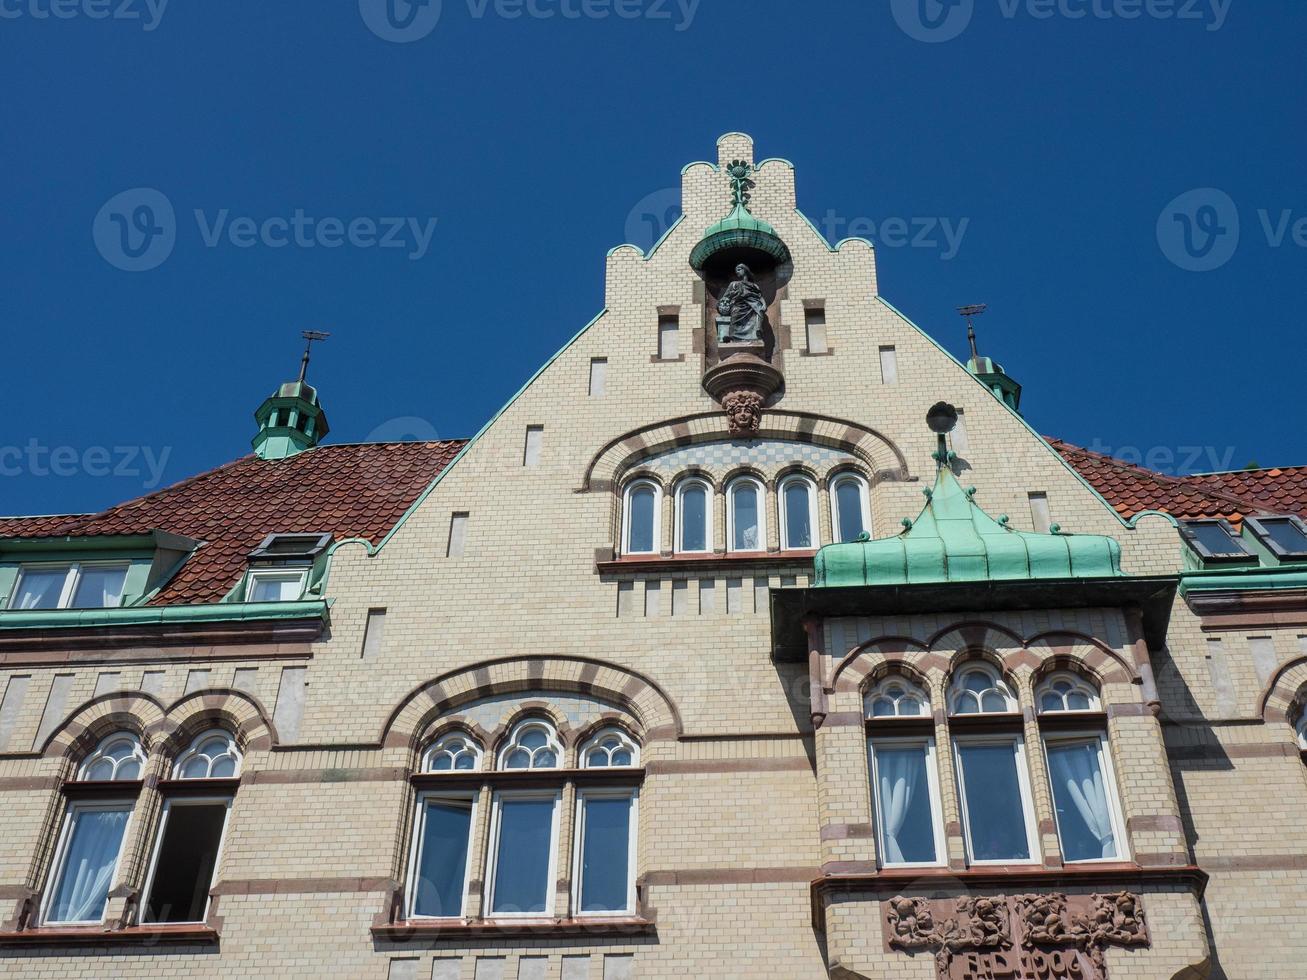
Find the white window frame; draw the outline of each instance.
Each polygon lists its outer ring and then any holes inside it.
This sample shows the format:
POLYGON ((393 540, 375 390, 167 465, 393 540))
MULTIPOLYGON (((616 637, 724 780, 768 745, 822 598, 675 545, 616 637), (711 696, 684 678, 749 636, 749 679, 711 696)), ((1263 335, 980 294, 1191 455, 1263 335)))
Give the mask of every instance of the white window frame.
POLYGON ((479 794, 474 792, 454 793, 443 791, 422 791, 417 794, 417 805, 413 825, 413 838, 410 850, 409 872, 406 878, 406 918, 433 921, 444 921, 464 918, 468 913, 468 899, 473 868, 472 852, 478 825, 479 794), (444 916, 431 916, 421 915, 416 912, 417 890, 417 879, 421 864, 427 808, 429 802, 452 804, 470 804, 469 829, 462 896, 458 915, 444 916))
POLYGON ((725 488, 727 520, 727 534, 726 543, 728 552, 749 554, 766 552, 768 539, 767 534, 767 494, 765 485, 757 477, 750 475, 741 475, 731 480, 725 488), (750 551, 735 548, 735 513, 734 492, 737 487, 746 483, 754 487, 757 493, 758 536, 759 540, 758 547, 750 551))
POLYGON ((87 773, 90 768, 101 760, 107 749, 120 742, 131 742, 134 748, 131 760, 118 760, 113 763, 114 773, 108 781, 135 782, 143 779, 148 761, 139 738, 132 732, 118 731, 104 737, 85 758, 78 770, 77 781, 87 781, 87 773), (129 761, 138 762, 141 774, 133 780, 119 780, 118 769, 129 761))
POLYGON ((587 739, 578 752, 578 768, 595 769, 621 770, 631 768, 638 768, 641 764, 640 746, 623 728, 614 725, 605 727, 587 739), (614 734, 618 736, 624 747, 631 753, 632 762, 627 766, 606 765, 600 766, 592 766, 589 762, 589 755, 596 748, 598 743, 614 734))
POLYGON ((647 478, 636 478, 626 485, 623 492, 621 551, 622 555, 632 555, 659 554, 661 543, 661 519, 663 488, 657 481, 647 478), (631 500, 634 492, 643 487, 651 488, 654 492, 652 538, 652 549, 648 551, 635 551, 631 549, 630 538, 632 509, 631 500))
MULTIPOLYGON (((226 842, 226 832, 234 799, 231 794, 210 796, 184 796, 165 799, 155 839, 149 870, 141 893, 140 920, 142 925, 164 924, 145 921, 156 875, 158 862, 170 815, 174 808, 180 806, 224 804, 225 811, 212 873, 206 891, 210 893, 221 869, 226 842)), ((212 895, 207 893, 202 918, 184 923, 166 923, 172 925, 206 923, 212 903, 212 895)))
POLYGON ((257 570, 249 572, 249 579, 246 590, 247 601, 274 602, 297 601, 303 597, 307 582, 308 569, 293 569, 280 568, 276 569, 257 570), (297 579, 299 587, 298 593, 294 599, 265 600, 254 600, 252 596, 258 583, 262 580, 288 580, 293 578, 297 579))
POLYGON ((674 528, 675 532, 674 551, 680 554, 706 554, 713 552, 713 519, 715 507, 715 492, 713 486, 706 478, 691 476, 677 482, 675 490, 675 517, 674 528), (705 548, 693 550, 685 548, 683 543, 684 517, 683 497, 684 491, 692 487, 702 488, 705 493, 705 548))
POLYGON ((106 919, 109 904, 106 899, 105 908, 98 920, 48 920, 47 916, 65 869, 68 849, 70 845, 75 815, 83 812, 127 810, 128 815, 110 878, 110 892, 119 875, 125 848, 135 815, 135 799, 127 798, 118 800, 69 801, 66 806, 63 822, 40 910, 39 920, 42 926, 81 926, 103 924, 106 919))
MULTIPOLYGON (((189 744, 186 749, 175 758, 170 769, 170 774, 173 779, 198 782, 202 780, 215 778, 228 779, 236 779, 241 776, 243 765, 243 755, 234 735, 224 728, 211 728, 199 733, 189 744), (182 769, 196 755, 201 744, 218 735, 226 736, 229 747, 227 754, 231 756, 235 763, 233 775, 226 777, 215 777, 208 775, 201 777, 188 777, 181 775, 182 769)), ((209 759, 208 771, 212 771, 214 759, 204 756, 209 759)))
POLYGON ((863 706, 865 719, 871 721, 894 718, 927 719, 932 718, 932 705, 928 692, 921 686, 901 674, 892 674, 884 678, 867 692, 863 699, 863 706), (902 699, 908 697, 920 702, 923 710, 916 714, 907 714, 899 712, 899 704, 902 699), (880 698, 884 698, 892 702, 894 712, 889 715, 875 715, 872 711, 873 702, 880 698), (903 688, 903 696, 894 697, 887 693, 886 688, 897 686, 903 688))
POLYGON ((872 530, 869 489, 867 482, 859 473, 841 472, 831 479, 828 492, 830 501, 834 539, 836 543, 844 542, 845 538, 840 523, 838 500, 838 490, 842 484, 853 483, 858 489, 863 527, 869 534, 872 530))
POLYGON ((636 911, 637 841, 639 822, 639 788, 590 788, 576 789, 575 829, 572 862, 572 887, 571 902, 577 918, 610 918, 634 915, 636 911), (585 806, 589 799, 629 799, 631 803, 628 819, 628 837, 627 904, 623 909, 594 912, 585 912, 581 910, 583 876, 581 864, 584 844, 584 835, 586 823, 585 806))
POLYGON ((984 660, 969 660, 957 668, 950 680, 947 702, 949 716, 972 717, 1001 714, 1012 714, 1020 711, 1019 698, 998 669, 984 660), (980 670, 987 674, 991 683, 984 693, 977 695, 962 688, 962 681, 967 675, 980 670), (991 690, 999 692, 1005 699, 1005 712, 985 711, 983 704, 983 694, 991 690), (979 710, 962 712, 957 710, 957 702, 961 694, 974 696, 979 710))
POLYGON ((1296 727, 1297 738, 1299 747, 1302 751, 1307 751, 1307 712, 1304 712, 1300 718, 1296 727))
POLYGON ((783 478, 777 486, 778 509, 780 524, 780 546, 783 551, 792 550, 815 550, 821 548, 820 527, 818 521, 817 490, 815 481, 805 474, 792 474, 783 478), (802 547, 796 545, 792 546, 788 540, 789 533, 788 522, 788 508, 785 491, 792 485, 797 483, 806 487, 808 495, 809 522, 812 540, 810 544, 802 547))
POLYGON ((556 902, 555 889, 558 865, 559 836, 562 789, 555 788, 542 790, 496 791, 493 796, 489 854, 487 864, 486 919, 529 919, 552 918, 556 902), (503 803, 510 800, 553 800, 550 850, 546 880, 545 909, 541 912, 495 912, 495 886, 500 856, 500 836, 503 803))
POLYGON ((565 749, 556 726, 550 719, 534 716, 519 720, 513 727, 496 755, 496 770, 508 772, 548 772, 561 770, 564 766, 565 756, 565 749), (547 732, 547 746, 536 750, 523 749, 531 754, 534 762, 534 754, 546 748, 555 754, 555 765, 548 767, 537 767, 533 765, 525 769, 509 769, 506 765, 506 758, 519 748, 519 742, 525 729, 540 728, 547 732))
POLYGON ((1102 712, 1101 696, 1097 688, 1084 678, 1070 671, 1057 671, 1042 679, 1035 690, 1035 705, 1038 715, 1054 714, 1063 715, 1102 712), (1088 697, 1090 708, 1078 709, 1066 707, 1047 709, 1043 707, 1043 698, 1047 694, 1061 697, 1063 705, 1067 704, 1065 698, 1050 690, 1052 686, 1061 681, 1068 682, 1081 693, 1088 697))
POLYGON ((1127 862, 1132 860, 1115 773, 1107 738, 1102 731, 1089 729, 1081 731, 1049 733, 1043 737, 1044 761, 1050 784, 1049 802, 1052 809, 1063 859, 1066 864, 1080 865, 1085 864, 1127 862), (1107 793, 1107 799, 1117 852, 1114 857, 1071 860, 1066 857, 1057 816, 1057 809, 1052 782, 1052 769, 1048 757, 1049 744, 1097 742, 1100 766, 1107 793))
POLYGON ((65 577, 56 608, 61 610, 72 608, 71 604, 84 569, 122 569, 124 573, 124 588, 117 607, 85 607, 89 608, 119 608, 126 593, 126 578, 130 573, 131 563, 126 561, 89 561, 85 562, 36 562, 20 564, 18 573, 6 608, 13 609, 20 593, 23 578, 28 571, 49 571, 61 569, 65 570, 65 577))
MULTIPOLYGON (((479 741, 462 730, 448 731, 428 746, 422 756, 422 773, 464 773, 481 771, 485 752, 479 741), (432 761, 439 754, 448 752, 447 744, 456 740, 463 742, 472 753, 474 758, 474 767, 470 770, 453 768, 446 770, 437 770, 432 767, 432 761)), ((463 750, 450 753, 452 760, 463 754, 463 750)))
POLYGON ((1042 852, 1038 835, 1029 770, 1025 752, 1024 736, 1015 734, 961 736, 952 736, 954 765, 968 864, 976 866, 1025 864, 1041 864, 1042 852), (1024 861, 1018 858, 1009 858, 978 860, 974 857, 964 770, 961 760, 961 748, 975 745, 1008 745, 1013 746, 1029 857, 1024 861))
POLYGON ((934 736, 885 737, 873 736, 867 739, 868 757, 871 781, 872 813, 876 834, 877 849, 880 866, 889 868, 920 867, 946 867, 948 862, 947 846, 944 832, 942 798, 938 777, 938 768, 934 736), (888 852, 884 836, 884 823, 881 816, 880 788, 876 747, 898 748, 924 746, 926 750, 926 766, 927 788, 930 797, 936 860, 932 862, 890 862, 886 856, 888 852))

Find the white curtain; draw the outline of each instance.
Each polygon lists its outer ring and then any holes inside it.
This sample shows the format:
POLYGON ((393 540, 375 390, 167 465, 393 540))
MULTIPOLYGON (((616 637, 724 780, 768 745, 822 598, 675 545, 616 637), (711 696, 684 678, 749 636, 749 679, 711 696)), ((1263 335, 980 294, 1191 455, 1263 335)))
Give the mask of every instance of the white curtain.
POLYGON ((24 610, 56 608, 67 575, 66 568, 57 571, 37 570, 24 572, 21 577, 18 594, 12 608, 24 610))
POLYGON ((1100 764, 1097 745, 1082 744, 1070 746, 1055 747, 1048 753, 1054 783, 1063 788, 1091 833, 1101 845, 1101 857, 1109 858, 1117 855, 1106 789, 1100 764))
POLYGON ((906 859, 902 851, 898 838, 923 777, 922 752, 918 749, 884 749, 877 753, 880 805, 888 863, 905 863, 906 859))
POLYGON ((129 810, 80 811, 76 816, 58 888, 48 916, 51 922, 98 922, 102 917, 128 817, 129 810))

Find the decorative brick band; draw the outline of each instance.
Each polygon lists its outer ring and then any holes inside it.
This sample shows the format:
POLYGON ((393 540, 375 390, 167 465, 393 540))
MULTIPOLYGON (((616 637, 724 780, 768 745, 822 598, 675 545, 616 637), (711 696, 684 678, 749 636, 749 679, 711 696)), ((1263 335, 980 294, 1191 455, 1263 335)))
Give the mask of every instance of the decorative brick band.
POLYGON ((243 782, 253 784, 312 784, 354 782, 389 782, 406 780, 409 774, 405 769, 399 767, 381 768, 383 767, 355 769, 267 770, 249 772, 243 778, 243 782))
POLYGON ((59 777, 51 776, 47 777, 0 777, 0 792, 45 790, 58 788, 62 781, 59 777))
POLYGON ((863 839, 871 838, 874 833, 872 825, 868 823, 860 824, 827 824, 822 826, 820 830, 820 839, 824 841, 830 840, 863 839))
POLYGON ((1131 832, 1142 831, 1171 831, 1183 833, 1184 829, 1183 822, 1179 816, 1168 814, 1153 814, 1151 815, 1139 815, 1131 817, 1126 821, 1127 830, 1131 832))

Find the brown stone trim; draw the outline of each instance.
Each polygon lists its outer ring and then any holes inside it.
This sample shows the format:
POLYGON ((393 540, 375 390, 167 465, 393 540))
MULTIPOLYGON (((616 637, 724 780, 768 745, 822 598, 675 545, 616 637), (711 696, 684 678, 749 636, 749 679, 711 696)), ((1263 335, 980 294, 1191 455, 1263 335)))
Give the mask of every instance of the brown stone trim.
POLYGON ((151 924, 118 929, 101 926, 90 928, 41 928, 0 933, 0 946, 43 946, 62 947, 84 945, 109 945, 216 944, 220 938, 217 930, 202 924, 151 924))
POLYGON ((1040 834, 1047 835, 1057 834, 1057 827, 1055 821, 1050 818, 1045 818, 1038 821, 1037 827, 1040 834))
POLYGON ((874 833, 872 825, 868 823, 861 824, 828 824, 821 827, 820 832, 820 839, 824 841, 829 840, 862 839, 871 838, 874 833))
POLYGON ((1062 731, 1086 729, 1105 729, 1108 714, 1101 712, 1057 712, 1049 714, 1038 715, 1038 724, 1041 731, 1062 731))
POLYGON ((1272 854, 1274 855, 1217 856, 1203 858, 1203 866, 1212 871, 1274 871, 1307 870, 1307 854, 1272 854))
POLYGON ((836 349, 833 347, 828 347, 826 351, 820 352, 815 352, 804 350, 799 352, 799 357, 827 357, 832 356, 836 353, 836 349))
POLYGON ((800 757, 715 759, 699 760, 676 760, 654 761, 647 764, 646 771, 651 775, 712 773, 716 774, 737 773, 792 772, 812 772, 812 762, 805 756, 800 757))
POLYGON ((1299 753, 1297 746, 1286 741, 1281 743, 1245 744, 1213 744, 1167 747, 1168 758, 1179 761, 1218 761, 1235 758, 1265 758, 1296 757, 1299 753))
POLYGON ((800 571, 811 571, 815 550, 800 551, 715 554, 711 555, 629 556, 610 561, 596 562, 596 571, 601 574, 630 574, 654 572, 668 574, 701 571, 709 571, 719 574, 735 569, 745 570, 761 566, 769 568, 791 566, 800 571))
POLYGON ((47 777, 0 777, 0 792, 10 792, 45 790, 58 788, 63 781, 59 777, 51 776, 47 777))
POLYGON ((950 731, 955 734, 1019 733, 1023 731, 1024 716, 1019 712, 1002 714, 950 715, 948 721, 950 731))
POLYGON ((1126 717, 1149 717, 1153 715, 1149 705, 1139 702, 1132 703, 1115 703, 1107 706, 1107 718, 1126 717))
POLYGON ((933 733, 935 723, 933 718, 928 716, 911 717, 869 718, 864 722, 867 737, 891 737, 899 735, 924 734, 933 733))
POLYGON ((824 728, 855 727, 862 727, 865 721, 864 714, 859 711, 846 711, 842 712, 832 712, 827 715, 822 726, 824 728))
POLYGON ((290 895, 334 893, 368 893, 388 891, 394 884, 392 879, 381 877, 326 877, 316 878, 230 879, 221 881, 211 890, 214 896, 242 895, 290 895))
POLYGON ((797 867, 741 868, 710 868, 650 871, 643 876, 645 884, 662 886, 756 884, 795 882, 809 882, 820 873, 817 868, 803 866, 797 867))
POLYGON ((565 769, 543 770, 512 770, 469 772, 463 771, 432 773, 418 773, 409 776, 409 782, 416 788, 430 790, 491 788, 500 789, 560 787, 566 782, 589 785, 595 784, 629 786, 638 786, 644 779, 647 770, 643 768, 620 769, 565 769))
POLYGON ((144 780, 125 781, 67 781, 62 784, 63 796, 72 799, 104 799, 109 798, 134 799, 138 797, 144 784, 144 780))
POLYGON ((407 776, 409 771, 401 767, 378 767, 374 768, 346 769, 278 770, 266 770, 249 772, 242 781, 254 784, 310 784, 356 782, 380 782, 403 781, 407 776))
POLYGON ((686 354, 681 354, 674 358, 662 358, 655 354, 650 356, 650 363, 655 364, 665 364, 684 363, 686 360, 686 354))
POLYGON ((1149 815, 1139 815, 1128 818, 1126 822, 1127 830, 1132 833, 1140 831, 1165 831, 1184 832, 1183 821, 1178 816, 1169 814, 1151 814, 1149 815))
POLYGON ((194 796, 234 794, 238 789, 243 777, 239 778, 169 779, 159 781, 158 786, 159 791, 170 796, 194 796))
POLYGON ((656 934, 656 924, 653 920, 635 916, 614 918, 534 919, 514 920, 455 920, 448 922, 413 920, 374 925, 370 931, 375 940, 403 943, 418 941, 518 938, 538 937, 544 939, 594 938, 603 936, 624 937, 656 934))
POLYGON ((1138 864, 1145 868, 1165 868, 1182 867, 1188 865, 1188 856, 1182 851, 1167 852, 1136 853, 1135 857, 1138 864))

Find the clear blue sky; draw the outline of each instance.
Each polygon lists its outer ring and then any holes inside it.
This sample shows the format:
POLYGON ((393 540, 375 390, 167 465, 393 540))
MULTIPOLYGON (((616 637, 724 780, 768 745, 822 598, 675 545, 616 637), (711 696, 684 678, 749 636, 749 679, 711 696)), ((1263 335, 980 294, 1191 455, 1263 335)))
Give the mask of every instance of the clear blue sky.
POLYGON ((1301 417, 1301 291, 1307 259, 1290 222, 1307 218, 1303 181, 1306 6, 1299 0, 961 0, 827 2, 808 0, 532 0, 538 18, 513 0, 445 0, 432 27, 433 8, 342 0, 173 0, 53 0, 68 17, 49 16, 52 0, 0 0, 0 317, 4 371, 0 433, 0 514, 94 510, 246 453, 255 406, 298 366, 301 328, 333 331, 312 366, 338 441, 472 434, 538 366, 601 308, 604 253, 628 236, 631 212, 647 196, 677 185, 683 163, 711 156, 718 135, 738 129, 754 135, 760 157, 783 156, 797 164, 800 205, 820 226, 831 212, 846 222, 943 219, 966 230, 954 256, 937 224, 934 248, 879 244, 882 293, 959 355, 966 344, 956 305, 987 301, 982 344, 1024 383, 1026 415, 1040 431, 1108 450, 1152 452, 1157 466, 1196 469, 1307 462, 1301 417), (247 219, 293 218, 297 210, 316 219, 414 218, 393 248, 370 247, 366 224, 340 247, 238 247, 247 219), (115 195, 141 186, 159 191, 176 210, 175 244, 163 263, 130 273, 109 213, 136 217, 134 200, 100 214, 115 195), (208 226, 228 217, 213 248, 193 212, 208 226))

